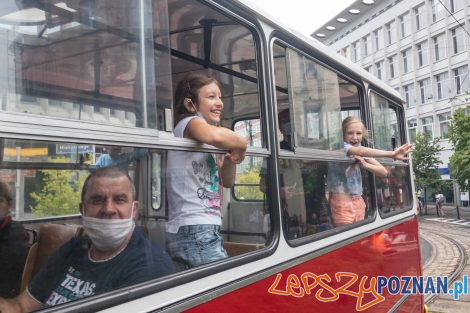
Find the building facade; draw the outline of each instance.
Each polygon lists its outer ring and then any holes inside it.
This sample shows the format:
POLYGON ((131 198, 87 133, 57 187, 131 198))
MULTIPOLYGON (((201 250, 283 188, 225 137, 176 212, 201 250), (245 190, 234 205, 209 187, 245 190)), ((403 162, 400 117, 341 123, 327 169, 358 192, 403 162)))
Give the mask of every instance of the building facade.
MULTIPOLYGON (((446 202, 462 204, 468 206, 468 193, 460 193, 457 186, 451 182, 448 165, 453 151, 447 136, 453 112, 459 107, 464 108, 470 104, 470 79, 469 75, 470 57, 469 45, 470 41, 470 0, 358 0, 314 32, 312 36, 332 48, 389 84, 401 93, 406 102, 408 136, 412 142, 417 132, 430 134, 431 138, 440 137, 440 144, 444 149, 440 155, 442 162, 439 169, 443 179, 448 182, 444 191, 446 202)), ((427 200, 432 202, 432 191, 427 200)))

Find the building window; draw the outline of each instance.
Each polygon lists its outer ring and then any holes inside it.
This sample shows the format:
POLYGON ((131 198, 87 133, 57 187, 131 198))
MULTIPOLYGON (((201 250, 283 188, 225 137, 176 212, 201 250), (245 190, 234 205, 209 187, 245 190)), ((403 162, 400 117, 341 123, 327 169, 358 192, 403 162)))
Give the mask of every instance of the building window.
POLYGON ((428 65, 429 61, 429 56, 428 58, 429 53, 427 40, 423 42, 416 45, 416 46, 418 57, 418 66, 421 67, 428 65))
POLYGON ((363 48, 364 56, 368 56, 372 51, 371 46, 371 37, 372 36, 368 35, 364 37, 363 38, 363 48))
POLYGON ((423 4, 419 6, 415 8, 414 7, 415 21, 415 27, 416 31, 417 31, 426 27, 426 16, 425 5, 423 4))
POLYGON ((421 121, 421 122, 423 134, 427 135, 430 140, 431 140, 434 138, 433 125, 433 117, 431 116, 420 119, 422 120, 421 121))
POLYGON ((411 84, 403 86, 403 96, 405 99, 408 108, 415 107, 416 103, 415 92, 414 87, 414 83, 411 84))
POLYGON ((449 0, 449 8, 450 12, 454 13, 455 12, 464 8, 465 4, 465 0, 449 0))
POLYGON ((449 83, 448 74, 449 73, 445 72, 435 76, 437 91, 438 100, 441 100, 449 97, 449 83))
POLYGON ((408 125, 409 139, 412 141, 414 141, 416 137, 417 129, 417 120, 415 119, 410 119, 412 120, 408 120, 408 125))
POLYGON ((469 82, 470 80, 469 76, 468 67, 467 65, 460 67, 453 70, 454 77, 455 89, 457 95, 463 94, 468 91, 470 90, 470 86, 469 82))
POLYGON ((438 115, 440 132, 440 138, 443 139, 448 139, 449 137, 449 130, 452 116, 450 112, 448 112, 438 115))
POLYGON ((409 35, 410 35, 411 31, 410 18, 410 14, 408 13, 405 14, 399 17, 400 25, 400 30, 401 38, 403 38, 409 35))
POLYGON ((395 78, 397 74, 396 67, 396 55, 395 55, 388 58, 389 68, 389 79, 395 78))
POLYGON ((466 46, 465 41, 466 43, 465 37, 464 26, 462 27, 458 27, 451 30, 452 39, 453 51, 454 54, 457 54, 461 52, 466 51, 466 46))
POLYGON ((357 62, 358 58, 357 51, 357 42, 355 42, 351 44, 351 59, 353 62, 357 62))
POLYGON ((446 56, 446 49, 445 34, 442 34, 435 37, 433 37, 434 53, 435 61, 438 61, 444 59, 446 56))
POLYGON ((410 72, 413 68, 413 60, 411 52, 411 48, 402 51, 403 71, 405 73, 406 73, 410 72))
POLYGON ((376 65, 376 76, 380 79, 382 79, 382 73, 383 61, 379 62, 378 62, 374 65, 376 65))
POLYGON ((445 11, 442 3, 438 0, 431 0, 431 6, 432 18, 432 22, 434 23, 444 18, 445 16, 445 11))
POLYGON ((421 104, 425 104, 431 101, 432 97, 432 95, 430 92, 430 79, 428 78, 418 81, 418 82, 420 90, 420 96, 421 104))
POLYGON ((392 21, 386 25, 387 35, 387 42, 389 45, 395 43, 397 40, 396 30, 395 21, 392 21))
POLYGON ((383 47, 384 38, 383 37, 383 28, 380 28, 374 31, 374 35, 375 47, 376 51, 381 50, 383 47))

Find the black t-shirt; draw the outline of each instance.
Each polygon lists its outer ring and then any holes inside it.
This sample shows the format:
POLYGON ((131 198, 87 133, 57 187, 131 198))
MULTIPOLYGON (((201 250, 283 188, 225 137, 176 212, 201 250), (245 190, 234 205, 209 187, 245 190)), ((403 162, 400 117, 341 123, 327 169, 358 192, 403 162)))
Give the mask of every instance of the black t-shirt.
POLYGON ((75 237, 58 249, 49 259, 47 263, 34 278, 28 288, 31 295, 46 306, 51 306, 118 289, 173 273, 174 269, 172 261, 168 254, 159 247, 151 242, 144 234, 140 228, 136 226, 131 239, 125 249, 117 255, 108 260, 97 262, 89 259, 87 244, 79 237, 75 237))
POLYGON ((6 217, 0 224, 0 297, 9 298, 17 296, 20 292, 21 279, 25 262, 29 247, 25 230, 19 222, 11 220, 11 217, 6 217))

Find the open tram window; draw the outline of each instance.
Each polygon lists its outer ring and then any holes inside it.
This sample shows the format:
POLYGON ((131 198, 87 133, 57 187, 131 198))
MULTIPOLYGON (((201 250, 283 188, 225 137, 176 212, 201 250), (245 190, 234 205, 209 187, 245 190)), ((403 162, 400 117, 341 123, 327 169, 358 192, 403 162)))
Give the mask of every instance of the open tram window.
MULTIPOLYGON (((317 237, 337 233, 329 230, 339 227, 343 230, 372 221, 376 215, 375 203, 373 195, 373 180, 371 174, 359 166, 358 162, 345 155, 342 122, 345 118, 352 116, 364 121, 364 108, 359 85, 310 57, 295 50, 280 42, 276 41, 273 46, 279 132, 278 140, 282 158, 278 162, 280 184, 279 189, 284 235, 290 240, 313 235, 317 237), (294 152, 295 158, 290 153, 284 155, 282 151, 286 149, 282 137, 290 139, 290 149, 294 152), (289 137, 284 127, 287 123, 290 127, 289 137)), ((369 145, 364 139, 362 145, 369 145)))
MULTIPOLYGON (((376 177, 376 195, 379 212, 386 214, 399 213, 412 208, 413 204, 413 200, 411 184, 411 178, 409 174, 409 162, 391 162, 390 160, 382 159, 379 161, 385 165, 389 175, 384 178, 376 177)), ((403 132, 404 126, 399 123, 400 119, 401 109, 390 100, 382 96, 375 92, 370 92, 370 99, 373 121, 373 143, 375 148, 386 150, 392 150, 400 146, 404 143, 405 134, 403 132)))

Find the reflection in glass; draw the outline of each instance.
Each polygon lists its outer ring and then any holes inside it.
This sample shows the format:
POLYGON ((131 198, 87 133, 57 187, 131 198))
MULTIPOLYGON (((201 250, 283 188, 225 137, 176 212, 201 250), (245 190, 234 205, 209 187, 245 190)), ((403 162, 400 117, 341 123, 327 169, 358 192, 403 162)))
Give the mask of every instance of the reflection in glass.
POLYGON ((378 209, 383 213, 397 212, 410 209, 413 203, 413 199, 411 187, 411 179, 408 171, 408 167, 400 166, 388 166, 386 167, 390 174, 388 177, 382 178, 377 177, 376 180, 377 191, 376 189, 378 209))
MULTIPOLYGON (((2 98, 1 110, 89 121, 95 123, 134 127, 155 127, 156 99, 150 95, 143 96, 141 46, 140 33, 141 21, 139 7, 133 0, 88 2, 74 1, 62 2, 52 1, 30 2, 21 6, 12 1, 5 3, 0 14, 0 36, 3 40, 0 46, 0 53, 3 61, 0 66, 0 79, 2 98), (144 108, 146 98, 153 101, 153 105, 144 108), (146 115, 154 117, 148 120, 146 115)), ((154 72, 148 72, 147 79, 154 81, 154 72)), ((168 82, 168 74, 163 78, 168 82)))
MULTIPOLYGON (((282 212, 282 223, 285 235, 289 239, 294 239, 320 233, 339 226, 335 221, 333 214, 334 205, 336 205, 332 196, 336 186, 346 188, 345 173, 353 164, 349 162, 331 162, 303 160, 280 159, 278 165, 279 165, 281 206, 282 212), (341 171, 343 179, 336 176, 341 171), (342 180, 345 184, 340 184, 342 180)), ((362 198, 362 202, 365 207, 360 219, 348 222, 350 224, 371 218, 374 214, 370 193, 370 186, 367 171, 360 171, 363 180, 362 197, 357 195, 357 199, 362 198)), ((347 190, 343 190, 343 194, 348 196, 341 199, 343 207, 350 207, 353 212, 352 205, 353 201, 347 190)))

